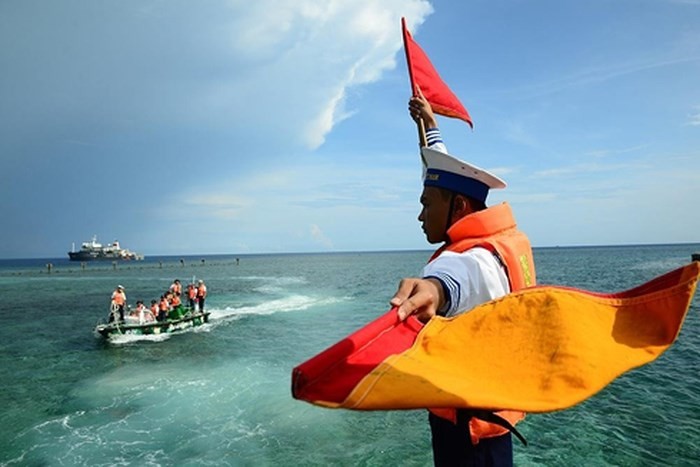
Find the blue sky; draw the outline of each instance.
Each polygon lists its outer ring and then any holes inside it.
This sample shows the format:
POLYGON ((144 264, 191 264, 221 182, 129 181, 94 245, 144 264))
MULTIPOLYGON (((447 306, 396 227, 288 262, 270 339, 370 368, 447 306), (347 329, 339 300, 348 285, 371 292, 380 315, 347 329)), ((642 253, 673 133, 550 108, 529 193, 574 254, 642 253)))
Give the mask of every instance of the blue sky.
POLYGON ((700 0, 482 1, 283 1, 42 1, 0 2, 0 188, 0 257, 57 257, 96 234, 103 243, 114 240, 145 255, 429 249, 417 221, 421 174, 415 128, 407 113, 409 86, 401 41, 400 18, 405 15, 414 37, 474 118, 474 131, 458 120, 439 119, 450 153, 497 173, 509 183, 507 189, 490 194, 489 205, 507 200, 535 246, 700 242, 700 0))

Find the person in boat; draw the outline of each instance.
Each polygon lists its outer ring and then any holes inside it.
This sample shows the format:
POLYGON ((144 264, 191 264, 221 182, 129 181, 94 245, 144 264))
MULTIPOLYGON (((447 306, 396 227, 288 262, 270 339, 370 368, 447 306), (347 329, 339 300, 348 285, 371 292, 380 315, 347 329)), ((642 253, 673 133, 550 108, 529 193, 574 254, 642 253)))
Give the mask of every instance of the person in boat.
POLYGON ((170 293, 180 295, 182 292, 182 286, 179 280, 180 279, 175 279, 173 283, 170 285, 169 290, 170 293))
POLYGON ((171 309, 170 313, 172 318, 178 319, 184 314, 182 309, 180 295, 179 293, 169 293, 168 296, 168 300, 170 304, 171 309))
POLYGON ((128 316, 128 321, 138 321, 139 309, 139 305, 143 303, 139 300, 135 302, 137 303, 136 304, 135 308, 129 308, 128 311, 129 311, 128 316))
POLYGON ((130 314, 130 316, 138 320, 138 324, 144 324, 150 322, 154 322, 155 318, 150 309, 144 305, 143 301, 140 300, 136 302, 136 306, 134 310, 130 314))
POLYGON ((159 309, 157 317, 158 322, 159 321, 166 321, 167 319, 168 312, 169 308, 169 304, 165 295, 161 295, 159 305, 159 309))
POLYGON ((181 305, 180 293, 174 293, 170 296, 172 297, 171 302, 171 306, 174 308, 180 307, 181 305))
POLYGON ((196 296, 200 313, 204 313, 205 307, 205 301, 207 294, 207 288, 203 280, 199 280, 196 291, 196 296))
MULTIPOLYGON (((440 134, 435 117, 427 100, 420 94, 409 101, 409 113, 415 121, 423 120, 426 128, 427 147, 420 148, 423 161, 423 189, 420 200, 422 206, 418 219, 430 244, 443 244, 434 254, 423 270, 420 278, 403 278, 390 304, 397 307, 400 320, 412 315, 425 323, 434 316, 454 316, 468 311, 478 305, 524 287, 534 285, 535 275, 531 246, 526 236, 517 229, 509 206, 505 203, 491 207, 486 207, 485 200, 490 189, 505 188, 505 183, 498 177, 449 155, 440 134)), ((436 466, 451 465, 485 465, 508 466, 513 464, 511 433, 505 426, 511 425, 523 418, 524 414, 517 412, 496 412, 509 423, 489 423, 473 416, 473 412, 454 409, 431 409, 429 414, 434 462, 436 466)))
POLYGON ((109 318, 109 322, 115 321, 117 315, 120 322, 124 322, 124 313, 127 300, 124 287, 122 285, 118 285, 111 295, 111 310, 109 318))
POLYGON ((194 313, 196 310, 196 303, 197 291, 195 286, 193 283, 189 283, 187 289, 187 291, 189 307, 194 313))
POLYGON ((150 311, 154 318, 157 319, 159 312, 159 306, 158 302, 154 298, 152 301, 151 299, 150 311))

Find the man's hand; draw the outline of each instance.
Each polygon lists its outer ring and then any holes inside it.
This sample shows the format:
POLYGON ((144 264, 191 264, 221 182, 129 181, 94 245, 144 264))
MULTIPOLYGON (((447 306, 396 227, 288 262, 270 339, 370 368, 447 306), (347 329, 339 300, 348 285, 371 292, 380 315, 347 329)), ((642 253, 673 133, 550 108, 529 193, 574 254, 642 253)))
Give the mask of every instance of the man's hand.
POLYGON ((438 280, 430 278, 429 279, 407 278, 401 281, 398 289, 394 296, 390 301, 391 306, 398 307, 398 315, 400 320, 404 320, 411 315, 415 315, 418 320, 425 323, 438 313, 436 312, 444 302, 444 294, 442 286, 438 280))
POLYGON ((409 112, 413 120, 417 123, 421 120, 423 120, 426 129, 437 128, 437 121, 430 104, 424 96, 418 86, 418 96, 411 97, 409 101, 409 112))

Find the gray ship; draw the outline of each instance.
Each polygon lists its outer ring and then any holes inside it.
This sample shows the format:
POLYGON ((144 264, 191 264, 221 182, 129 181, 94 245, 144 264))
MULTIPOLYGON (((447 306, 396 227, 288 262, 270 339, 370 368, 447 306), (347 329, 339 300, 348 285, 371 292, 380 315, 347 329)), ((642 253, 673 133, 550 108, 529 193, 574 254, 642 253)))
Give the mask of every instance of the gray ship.
POLYGON ((93 236, 92 241, 82 243, 80 250, 76 251, 74 243, 72 251, 68 252, 70 260, 75 261, 94 261, 99 260, 110 261, 143 260, 144 256, 131 251, 127 249, 121 248, 117 240, 105 246, 97 242, 97 236, 93 236))

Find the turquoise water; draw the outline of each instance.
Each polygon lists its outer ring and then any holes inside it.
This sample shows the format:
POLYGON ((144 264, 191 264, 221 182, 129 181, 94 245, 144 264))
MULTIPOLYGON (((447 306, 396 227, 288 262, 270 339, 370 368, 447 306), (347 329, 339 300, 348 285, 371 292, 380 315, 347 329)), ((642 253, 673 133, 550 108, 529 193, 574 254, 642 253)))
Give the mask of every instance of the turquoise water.
MULTIPOLYGON (((56 466, 97 465, 385 466, 390 465, 432 465, 426 414, 422 411, 366 413, 321 409, 290 398, 290 369, 384 312, 400 278, 417 274, 430 252, 332 254, 251 256, 191 258, 164 257, 117 265, 89 263, 84 269, 63 259, 0 261, 0 375, 1 379, 0 465, 56 466), (97 321, 106 315, 111 292, 117 283, 125 285, 129 303, 156 298, 176 277, 185 283, 193 278, 206 280, 211 295, 206 304, 212 315, 210 324, 177 335, 104 341, 91 333, 97 321), (55 266, 49 275, 44 265, 49 261, 55 266)), ((583 404, 564 412, 531 416, 519 426, 531 445, 514 444, 517 465, 567 466, 574 465, 697 465, 700 454, 700 371, 700 302, 696 295, 678 342, 651 365, 632 371, 583 404)), ((700 251, 699 245, 535 249, 539 283, 569 285, 605 293, 629 288, 689 262, 691 253, 700 251)))

